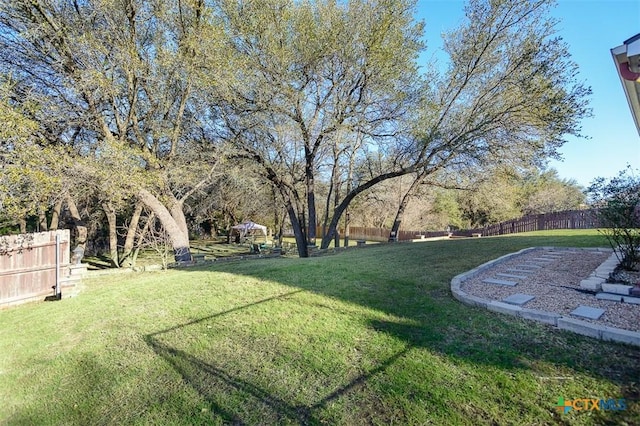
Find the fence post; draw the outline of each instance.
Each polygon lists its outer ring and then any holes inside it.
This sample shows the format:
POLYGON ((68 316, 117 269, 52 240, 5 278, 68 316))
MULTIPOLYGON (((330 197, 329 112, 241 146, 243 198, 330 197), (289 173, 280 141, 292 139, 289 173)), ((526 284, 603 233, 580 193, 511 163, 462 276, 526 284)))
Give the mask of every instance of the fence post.
POLYGON ((60 298, 60 234, 56 231, 55 240, 55 261, 56 265, 55 274, 55 296, 60 298))

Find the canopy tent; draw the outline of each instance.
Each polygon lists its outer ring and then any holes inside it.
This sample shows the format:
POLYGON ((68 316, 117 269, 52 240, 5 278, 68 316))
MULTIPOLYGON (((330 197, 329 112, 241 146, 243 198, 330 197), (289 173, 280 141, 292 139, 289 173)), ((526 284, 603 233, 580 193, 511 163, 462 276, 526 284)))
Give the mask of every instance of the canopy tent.
POLYGON ((250 235, 258 235, 263 234, 266 243, 267 239, 267 227, 250 221, 246 221, 242 223, 234 226, 232 226, 232 234, 239 235, 240 238, 244 238, 250 235))

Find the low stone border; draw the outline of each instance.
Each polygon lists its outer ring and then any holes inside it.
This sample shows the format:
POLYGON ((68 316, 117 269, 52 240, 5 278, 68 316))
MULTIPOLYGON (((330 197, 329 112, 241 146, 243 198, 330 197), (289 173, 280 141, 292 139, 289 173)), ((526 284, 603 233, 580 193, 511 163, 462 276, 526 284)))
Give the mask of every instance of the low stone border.
POLYGON ((596 292, 602 290, 602 286, 606 281, 610 273, 614 270, 618 263, 617 255, 613 252, 608 259, 604 262, 594 271, 590 275, 590 276, 582 280, 579 286, 584 289, 596 292))
MULTIPOLYGON (((536 321, 555 326, 559 329, 571 331, 575 333, 608 341, 618 342, 640 346, 640 333, 611 327, 594 324, 569 317, 556 313, 530 309, 507 303, 485 299, 468 294, 461 289, 462 283, 475 275, 509 259, 537 249, 550 250, 561 250, 565 248, 547 247, 531 247, 501 257, 485 263, 471 270, 455 276, 451 282, 451 291, 455 299, 470 306, 482 307, 491 311, 506 314, 525 319, 536 321)), ((575 248, 566 248, 568 250, 575 250, 575 248)), ((605 249, 594 249, 600 251, 605 249)))

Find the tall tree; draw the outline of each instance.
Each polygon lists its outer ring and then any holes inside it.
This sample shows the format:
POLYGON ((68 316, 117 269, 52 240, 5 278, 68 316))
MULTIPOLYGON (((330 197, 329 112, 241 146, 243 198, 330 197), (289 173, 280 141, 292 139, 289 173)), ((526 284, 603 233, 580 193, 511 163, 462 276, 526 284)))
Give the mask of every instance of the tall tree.
MULTIPOLYGON (((398 0, 366 2, 354 0, 341 3, 330 1, 301 2, 238 2, 230 0, 222 4, 237 55, 244 59, 243 84, 232 89, 237 105, 228 123, 238 148, 264 168, 264 175, 277 187, 286 203, 301 257, 307 255, 306 245, 315 241, 315 185, 325 166, 333 167, 332 147, 350 133, 352 140, 363 137, 359 153, 365 163, 383 155, 386 168, 369 167, 372 172, 364 180, 345 180, 349 186, 333 209, 320 247, 327 247, 335 235, 338 222, 355 197, 383 181, 414 172, 421 180, 440 172, 454 173, 507 161, 531 162, 555 154, 567 134, 579 135, 579 120, 588 113, 586 98, 590 90, 577 80, 576 65, 570 61, 567 47, 554 33, 555 23, 548 14, 553 2, 545 0, 471 0, 466 8, 467 21, 445 37, 445 49, 451 58, 448 69, 443 73, 433 66, 421 77, 414 61, 421 48, 421 26, 411 19, 414 2, 398 0)), ((344 150, 345 157, 354 151, 344 150)))
POLYGON ((458 194, 458 202, 462 211, 462 217, 467 220, 471 229, 519 217, 523 214, 519 208, 522 198, 521 185, 523 181, 521 176, 513 168, 503 167, 498 167, 491 170, 486 170, 481 178, 468 183, 467 188, 458 194))
POLYGON ((60 201, 65 185, 61 172, 67 164, 63 150, 58 147, 48 145, 43 137, 38 123, 30 118, 33 106, 19 104, 13 101, 11 94, 13 83, 9 81, 1 81, 0 86, 0 148, 0 218, 12 224, 23 221, 29 216, 38 215, 41 226, 49 228, 44 212, 52 205, 60 201))
POLYGON ((316 243, 317 210, 316 205, 316 182, 324 167, 332 168, 332 162, 354 154, 355 145, 344 144, 332 159, 333 148, 339 141, 365 139, 360 148, 388 152, 400 150, 398 136, 404 116, 408 116, 416 94, 417 67, 414 60, 421 47, 422 26, 412 21, 414 1, 405 0, 368 1, 356 0, 345 2, 326 1, 298 2, 283 0, 269 2, 228 0, 220 3, 235 50, 244 63, 241 83, 231 88, 236 104, 228 119, 231 137, 236 143, 239 150, 262 166, 264 176, 273 183, 284 200, 295 235, 300 256, 308 256, 307 245, 316 243))
POLYGON ((566 210, 577 209, 584 205, 586 197, 581 187, 571 180, 561 179, 555 169, 543 170, 532 168, 523 170, 507 167, 502 167, 483 173, 483 177, 469 184, 469 189, 458 194, 458 200, 464 216, 470 223, 470 227, 478 227, 531 214, 547 213, 566 210))
POLYGON ((583 189, 573 180, 560 178, 556 169, 552 169, 541 171, 535 170, 528 173, 523 177, 520 191, 522 200, 520 204, 523 215, 545 213, 575 209, 579 208, 586 203, 586 196, 583 189))
MULTIPOLYGON (((528 166, 543 163, 547 157, 557 157, 557 150, 565 141, 565 135, 579 135, 579 120, 590 112, 585 102, 590 90, 577 81, 577 66, 570 60, 569 49, 555 33, 555 22, 548 13, 554 2, 546 0, 471 0, 465 8, 467 21, 459 28, 445 35, 445 49, 450 57, 449 70, 434 84, 430 82, 431 94, 423 121, 424 165, 416 176, 416 181, 424 180, 439 168, 452 174, 500 164, 528 166)), ((394 227, 399 227, 403 205, 401 204, 394 227)))
POLYGON ((93 160, 90 167, 77 175, 80 179, 102 174, 106 179, 109 198, 127 199, 134 195, 154 212, 169 234, 178 260, 190 260, 188 233, 183 211, 184 202, 195 190, 210 181, 218 152, 209 147, 216 141, 199 119, 211 110, 199 111, 196 100, 198 75, 205 68, 214 75, 222 66, 214 22, 202 0, 172 1, 93 0, 84 2, 71 1, 20 0, 0 5, 0 62, 19 82, 15 97, 22 102, 36 102, 42 112, 33 118, 42 124, 51 143, 67 146, 70 155, 93 160))

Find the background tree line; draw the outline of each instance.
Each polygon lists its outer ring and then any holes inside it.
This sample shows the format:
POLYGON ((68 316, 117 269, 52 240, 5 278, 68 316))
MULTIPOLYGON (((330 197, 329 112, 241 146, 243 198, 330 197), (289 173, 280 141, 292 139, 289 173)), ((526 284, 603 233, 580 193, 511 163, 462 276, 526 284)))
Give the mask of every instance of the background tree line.
POLYGON ((169 236, 177 261, 190 260, 189 238, 199 233, 213 233, 247 217, 268 224, 278 232, 284 227, 292 227, 300 256, 307 256, 309 244, 338 244, 351 223, 369 220, 398 229, 407 219, 411 199, 428 199, 430 214, 452 224, 492 222, 511 209, 555 208, 553 184, 571 194, 576 185, 539 171, 570 135, 579 135, 579 120, 589 113, 586 102, 589 91, 577 78, 577 70, 548 13, 554 2, 543 0, 470 0, 465 8, 467 19, 456 29, 444 35, 448 66, 419 61, 424 50, 423 23, 414 21, 414 0, 291 1, 183 0, 148 1, 118 0, 20 0, 0 5, 1 118, 5 124, 0 137, 2 162, 0 214, 7 224, 45 228, 73 226, 78 245, 105 240, 114 266, 129 262, 145 228, 156 222, 169 236), (497 187, 517 194, 508 208, 490 204, 497 187), (396 204, 383 202, 391 194, 398 195, 396 204), (546 181, 548 195, 538 187, 546 181), (316 225, 322 226, 323 235, 316 235, 316 225))
MULTIPOLYGON (((404 212, 403 229, 438 231, 449 229, 473 229, 532 214, 546 213, 583 208, 587 206, 585 190, 574 181, 560 178, 555 169, 541 170, 534 168, 523 171, 502 168, 486 172, 485 176, 471 182, 465 187, 456 188, 436 186, 432 184, 420 185, 412 196, 404 212)), ((411 185, 411 177, 406 177, 371 191, 352 206, 356 212, 353 224, 357 226, 391 228, 394 217, 405 193, 403 189, 411 185)))

